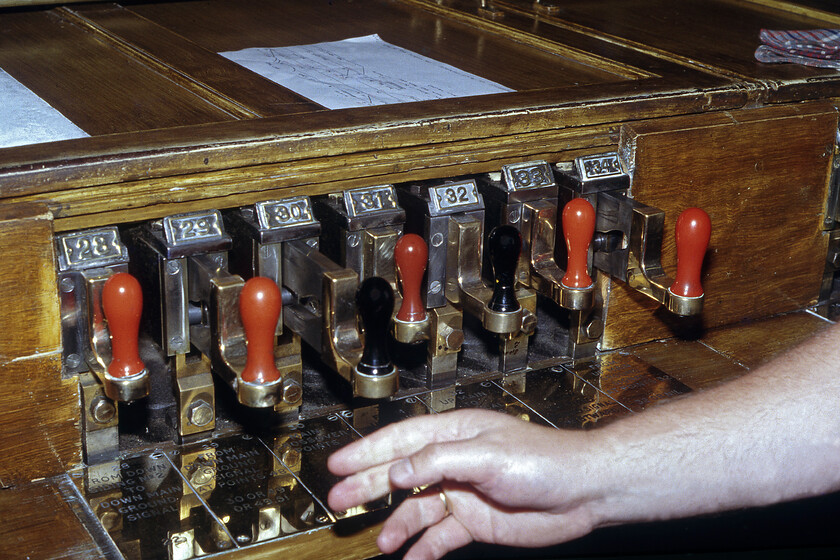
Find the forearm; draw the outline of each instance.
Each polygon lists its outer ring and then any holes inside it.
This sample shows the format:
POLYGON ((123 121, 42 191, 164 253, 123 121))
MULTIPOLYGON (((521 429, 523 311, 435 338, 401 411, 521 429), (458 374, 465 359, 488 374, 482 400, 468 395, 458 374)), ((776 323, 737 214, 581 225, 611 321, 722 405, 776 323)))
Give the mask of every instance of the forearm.
POLYGON ((603 497, 591 504, 600 525, 685 516, 715 511, 773 503, 840 489, 840 329, 834 326, 798 348, 747 375, 722 387, 666 404, 593 432, 590 461, 603 497))

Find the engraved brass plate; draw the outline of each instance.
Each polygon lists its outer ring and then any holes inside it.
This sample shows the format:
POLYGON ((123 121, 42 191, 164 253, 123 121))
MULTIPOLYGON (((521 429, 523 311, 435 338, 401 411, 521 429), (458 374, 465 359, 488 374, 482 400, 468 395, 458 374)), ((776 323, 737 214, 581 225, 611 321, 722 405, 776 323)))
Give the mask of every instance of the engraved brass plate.
POLYGON ((505 389, 557 428, 567 429, 572 428, 589 428, 601 425, 607 420, 617 419, 631 413, 630 409, 598 390, 592 385, 560 367, 532 371, 522 374, 522 380, 517 383, 505 383, 505 389))
POLYGON ((422 399, 415 397, 409 397, 402 399, 373 404, 369 406, 357 408, 352 411, 345 412, 342 416, 359 435, 366 436, 386 425, 420 415, 429 414, 433 411, 426 405, 422 399))
POLYGON ((280 200, 259 202, 255 204, 256 213, 259 227, 266 230, 292 227, 304 224, 312 224, 316 223, 312 212, 310 199, 306 196, 301 196, 280 200))
POLYGON ((96 267, 102 267, 117 263, 128 262, 128 251, 121 242, 118 231, 116 227, 106 227, 61 235, 57 238, 59 266, 60 271, 72 269, 82 269, 96 267))
POLYGON ((196 558, 239 547, 232 540, 222 525, 203 504, 205 497, 193 490, 176 465, 164 453, 155 452, 144 455, 98 465, 72 472, 71 477, 90 506, 92 511, 126 559, 167 558, 196 558))
POLYGON ((554 176, 548 163, 544 161, 530 161, 502 166, 502 172, 507 190, 514 191, 556 186, 554 176))
POLYGON ((393 186, 385 185, 386 186, 368 187, 344 191, 343 195, 345 204, 345 209, 348 216, 352 217, 384 211, 391 211, 398 208, 396 193, 393 186))
POLYGON ((497 382, 490 381, 481 382, 438 391, 420 396, 421 400, 436 412, 445 412, 446 410, 476 408, 501 412, 542 425, 551 425, 546 420, 527 407, 509 392, 504 390, 497 382))
POLYGON ((442 213, 448 213, 475 210, 479 210, 483 208, 483 201, 478 192, 477 186, 474 180, 470 180, 457 183, 447 184, 429 189, 430 209, 433 215, 438 215, 442 213))
POLYGON ((579 175, 582 182, 613 177, 618 177, 624 174, 620 162, 618 153, 611 153, 601 154, 576 158, 575 163, 579 175))
POLYGON ((199 242, 218 241, 225 241, 226 235, 222 226, 221 214, 216 210, 211 211, 169 216, 163 219, 163 226, 165 238, 168 245, 173 246, 187 245, 199 242))
POLYGON ((318 527, 329 522, 329 517, 322 506, 306 490, 293 472, 299 468, 299 456, 288 454, 284 457, 288 465, 263 440, 247 435, 220 439, 167 453, 174 463, 180 465, 182 474, 190 481, 193 491, 202 496, 209 510, 213 512, 237 545, 244 546, 318 527))
POLYGON ((639 412, 655 402, 691 392, 689 387, 655 367, 650 365, 636 357, 616 352, 600 356, 597 360, 573 367, 569 365, 568 370, 634 412, 639 412))

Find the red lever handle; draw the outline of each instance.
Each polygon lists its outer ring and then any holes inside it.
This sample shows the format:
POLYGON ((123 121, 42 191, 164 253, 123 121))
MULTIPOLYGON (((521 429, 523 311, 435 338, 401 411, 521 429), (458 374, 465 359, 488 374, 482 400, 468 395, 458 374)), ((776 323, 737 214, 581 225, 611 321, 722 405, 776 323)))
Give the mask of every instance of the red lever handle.
POLYGON ((113 275, 106 281, 102 291, 102 307, 110 329, 112 348, 112 360, 108 368, 108 372, 112 377, 121 378, 140 373, 146 368, 139 355, 138 336, 143 304, 142 290, 138 281, 128 273, 121 272, 113 275))
POLYGON ((428 249, 426 243, 418 234, 405 234, 396 244, 394 255, 396 269, 401 282, 403 299, 400 309, 395 318, 401 321, 423 321, 426 317, 426 311, 422 302, 420 290, 423 276, 427 267, 428 255, 428 249))
POLYGON ((685 297, 697 297, 702 296, 704 292, 700 279, 703 260, 709 243, 711 231, 711 222, 709 216, 704 210, 695 207, 684 210, 677 219, 676 226, 677 268, 676 279, 669 289, 673 294, 685 297))
POLYGON ((246 364, 241 374, 242 381, 263 384, 278 380, 281 376, 275 365, 274 352, 275 332, 282 308, 282 299, 280 290, 273 280, 263 277, 254 277, 246 282, 240 294, 239 309, 247 341, 247 353, 246 364))
POLYGON ((564 285, 571 288, 586 288, 592 284, 592 280, 587 271, 587 260, 588 250, 594 233, 596 216, 593 206, 586 200, 582 198, 574 198, 565 205, 562 214, 562 226, 568 254, 566 273, 560 282, 564 285))

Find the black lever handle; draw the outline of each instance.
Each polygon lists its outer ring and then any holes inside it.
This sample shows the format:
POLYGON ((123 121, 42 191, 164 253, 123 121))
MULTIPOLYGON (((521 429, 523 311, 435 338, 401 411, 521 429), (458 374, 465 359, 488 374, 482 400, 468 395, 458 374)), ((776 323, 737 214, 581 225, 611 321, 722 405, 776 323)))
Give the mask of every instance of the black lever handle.
POLYGON ((490 310, 498 312, 511 312, 519 310, 520 305, 516 298, 515 291, 516 271, 521 250, 522 242, 521 234, 514 226, 504 225, 493 228, 488 239, 488 249, 494 277, 494 291, 488 306, 490 310))
POLYGON ((361 360, 356 368, 358 372, 367 375, 386 375, 392 373, 394 368, 389 355, 388 346, 388 338, 389 326, 394 307, 394 295, 391 285, 385 280, 379 277, 370 277, 362 282, 356 294, 356 301, 358 310, 365 333, 365 344, 361 360))

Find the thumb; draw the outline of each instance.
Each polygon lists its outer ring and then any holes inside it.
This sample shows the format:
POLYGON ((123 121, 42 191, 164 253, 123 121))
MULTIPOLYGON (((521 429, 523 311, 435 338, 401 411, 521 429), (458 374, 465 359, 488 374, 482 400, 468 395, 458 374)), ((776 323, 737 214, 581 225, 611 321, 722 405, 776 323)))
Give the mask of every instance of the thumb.
POLYGON ((433 485, 447 480, 476 485, 484 484, 497 474, 498 462, 491 459, 489 452, 478 449, 478 445, 472 440, 436 443, 428 445, 406 458, 397 461, 389 468, 389 479, 395 487, 406 489, 433 485))

